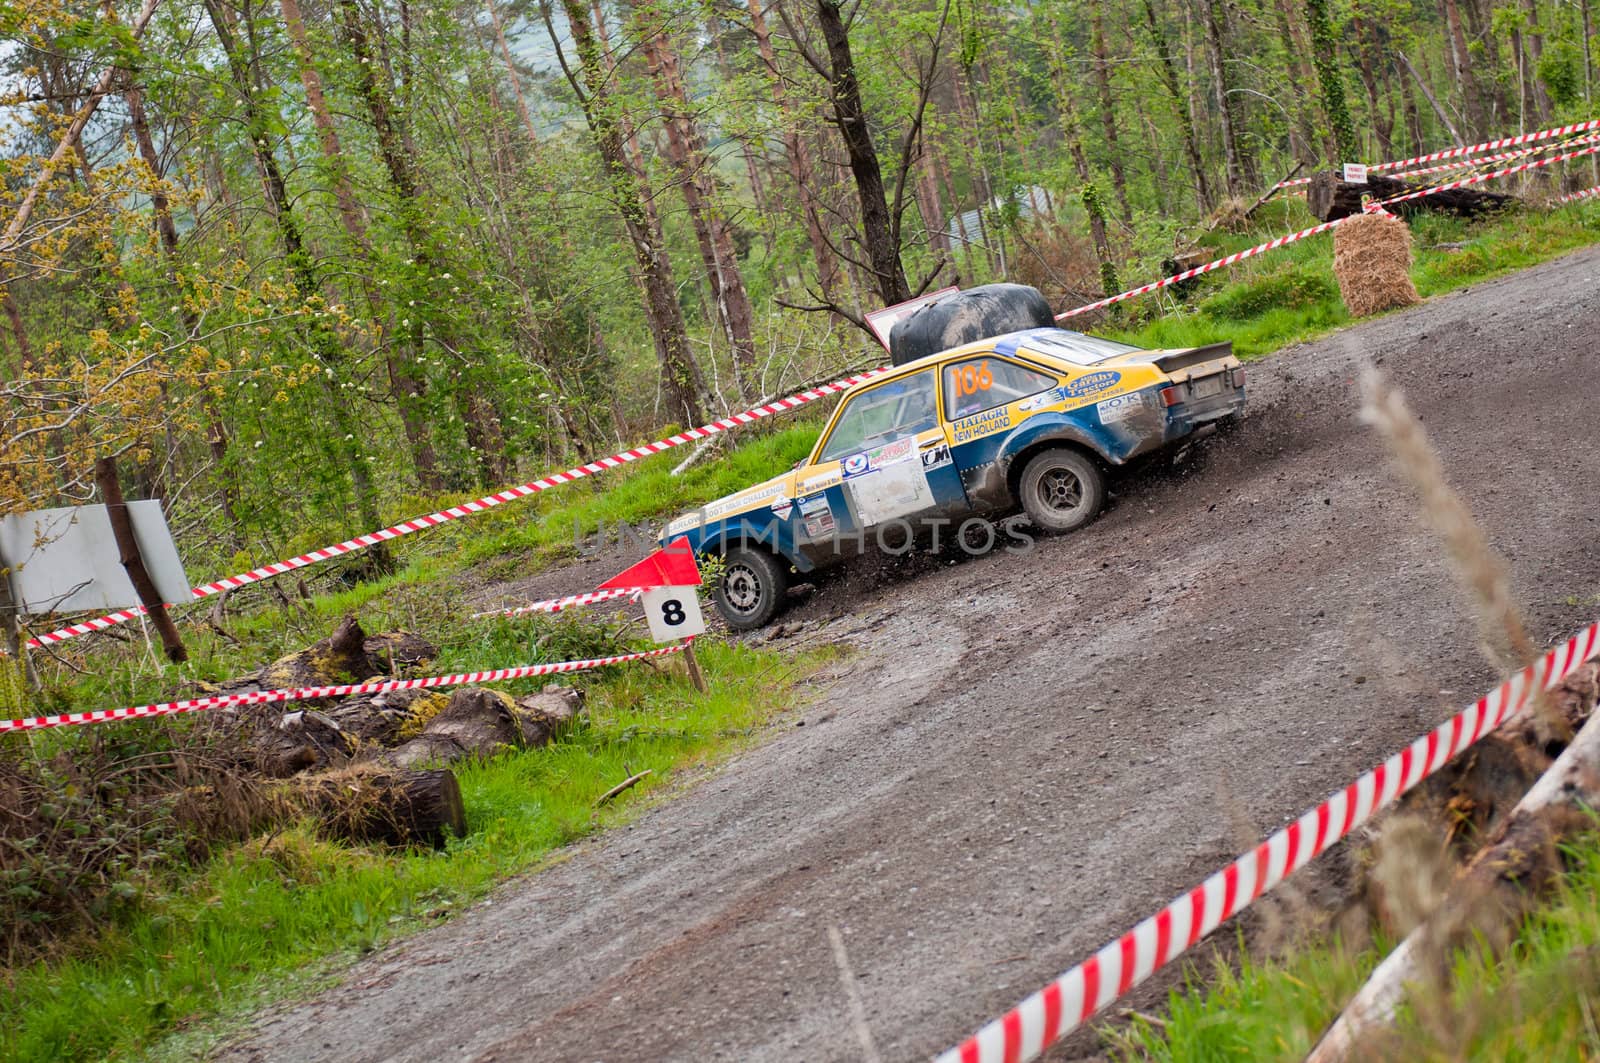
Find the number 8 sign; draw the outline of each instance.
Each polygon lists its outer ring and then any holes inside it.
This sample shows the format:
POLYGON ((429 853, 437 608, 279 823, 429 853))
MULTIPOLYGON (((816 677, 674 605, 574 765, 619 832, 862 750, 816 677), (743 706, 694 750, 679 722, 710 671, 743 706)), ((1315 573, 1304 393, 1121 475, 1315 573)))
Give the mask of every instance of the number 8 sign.
POLYGON ((692 586, 652 587, 642 596, 642 604, 652 639, 658 642, 668 642, 702 634, 705 629, 696 588, 692 586))

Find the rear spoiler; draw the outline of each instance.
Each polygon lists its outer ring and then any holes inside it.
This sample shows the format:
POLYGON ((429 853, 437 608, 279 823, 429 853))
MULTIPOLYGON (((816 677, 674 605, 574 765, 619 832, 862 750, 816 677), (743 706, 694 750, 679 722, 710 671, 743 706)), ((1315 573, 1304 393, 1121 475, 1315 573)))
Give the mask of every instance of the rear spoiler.
POLYGON ((1194 365, 1232 355, 1232 345, 1230 340, 1198 347, 1191 348, 1167 354, 1155 359, 1154 363, 1163 373, 1172 373, 1194 365))

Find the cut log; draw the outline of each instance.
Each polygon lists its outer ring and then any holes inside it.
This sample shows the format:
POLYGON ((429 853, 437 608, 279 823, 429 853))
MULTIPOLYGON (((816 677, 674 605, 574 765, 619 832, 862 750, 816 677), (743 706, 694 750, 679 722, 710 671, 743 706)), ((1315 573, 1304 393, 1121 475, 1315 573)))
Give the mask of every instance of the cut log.
POLYGON ((1593 827, 1589 809, 1600 803, 1600 714, 1591 714, 1573 740, 1519 802, 1486 847, 1462 870, 1440 910, 1410 933, 1380 965, 1307 1056, 1307 1063, 1336 1063, 1370 1056, 1359 1050, 1362 1041, 1389 1026, 1409 986, 1443 984, 1455 949, 1478 942, 1497 952, 1509 943, 1524 917, 1563 872, 1559 846, 1566 839, 1593 827))
POLYGON ((444 767, 467 757, 470 753, 453 737, 442 734, 422 734, 379 756, 378 760, 380 764, 406 770, 427 767, 444 767))
POLYGON ((307 778, 293 794, 297 805, 316 816, 323 831, 330 836, 351 841, 405 846, 424 845, 442 849, 451 833, 461 837, 467 828, 459 784, 451 771, 440 769, 419 771, 353 771, 307 778))
MULTIPOLYGON (((1313 175, 1307 190, 1307 206, 1313 215, 1325 223, 1362 212, 1362 196, 1369 196, 1375 200, 1383 200, 1429 187, 1425 184, 1412 184, 1380 174, 1369 174, 1366 184, 1345 183, 1338 172, 1322 171, 1313 175)), ((1385 209, 1404 217, 1424 211, 1441 212, 1463 217, 1472 217, 1512 207, 1521 202, 1514 196, 1463 188, 1441 192, 1400 203, 1385 209)))
POLYGON ((299 710, 281 714, 272 726, 264 727, 253 736, 252 746, 259 770, 270 778, 284 778, 308 770, 320 770, 344 765, 349 761, 357 743, 343 731, 336 721, 323 713, 311 710, 299 710))

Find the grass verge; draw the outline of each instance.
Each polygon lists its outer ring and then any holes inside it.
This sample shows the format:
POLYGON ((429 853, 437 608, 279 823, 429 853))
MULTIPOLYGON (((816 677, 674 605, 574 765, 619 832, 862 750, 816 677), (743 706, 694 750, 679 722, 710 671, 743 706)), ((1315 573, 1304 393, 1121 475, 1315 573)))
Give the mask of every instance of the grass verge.
MULTIPOLYGON (((1454 955, 1452 987, 1415 996, 1387 1037, 1363 1048, 1363 1059, 1403 1061, 1544 1061, 1593 1059, 1600 1054, 1600 835, 1589 835, 1565 849, 1569 870, 1557 896, 1525 922, 1513 946, 1498 961, 1479 949, 1454 955)), ((1103 1040, 1113 1059, 1186 1063, 1237 1060, 1300 1060, 1385 954, 1376 947, 1345 951, 1336 943, 1301 947, 1277 959, 1244 959, 1237 973, 1220 962, 1214 971, 1190 970, 1187 987, 1171 994, 1164 1019, 1137 1019, 1129 1026, 1101 1028, 1103 1040)))
MULTIPOLYGON (((400 852, 328 842, 304 826, 235 846, 149 898, 128 918, 106 924, 68 958, 11 972, 0 1000, 0 1059, 24 1060, 125 1058, 171 1032, 252 1000, 280 976, 326 956, 357 956, 397 933, 438 922, 511 875, 532 867, 563 845, 630 814, 628 806, 689 768, 724 756, 745 741, 771 716, 800 700, 799 683, 831 654, 826 649, 792 657, 704 640, 697 650, 711 690, 699 696, 681 675, 679 659, 661 669, 633 666, 614 668, 587 685, 591 724, 556 745, 458 769, 470 832, 441 852, 400 852), (621 802, 597 812, 594 801, 611 786, 644 768, 654 772, 621 802)), ((527 633, 511 623, 497 623, 486 633, 447 649, 443 664, 467 657, 491 666, 525 659, 527 633)))

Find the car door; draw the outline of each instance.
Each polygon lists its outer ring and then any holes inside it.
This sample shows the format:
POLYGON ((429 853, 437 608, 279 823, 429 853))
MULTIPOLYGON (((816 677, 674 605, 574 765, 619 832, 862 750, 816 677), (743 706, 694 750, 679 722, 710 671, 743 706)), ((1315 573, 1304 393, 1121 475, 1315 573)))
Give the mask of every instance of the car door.
POLYGON ((940 395, 944 429, 949 444, 952 465, 970 505, 983 509, 999 508, 1009 503, 1009 491, 998 461, 1008 433, 1048 400, 1060 384, 1060 377, 1001 355, 986 353, 954 360, 940 366, 940 395))
MULTIPOLYGON (((841 406, 814 451, 812 461, 796 474, 796 506, 801 523, 800 549, 816 562, 864 550, 880 528, 890 522, 913 523, 944 510, 964 508, 964 496, 949 456, 948 441, 938 415, 936 373, 932 368, 890 379, 853 393, 841 406)), ((903 531, 885 540, 896 547, 906 538, 903 531)))

